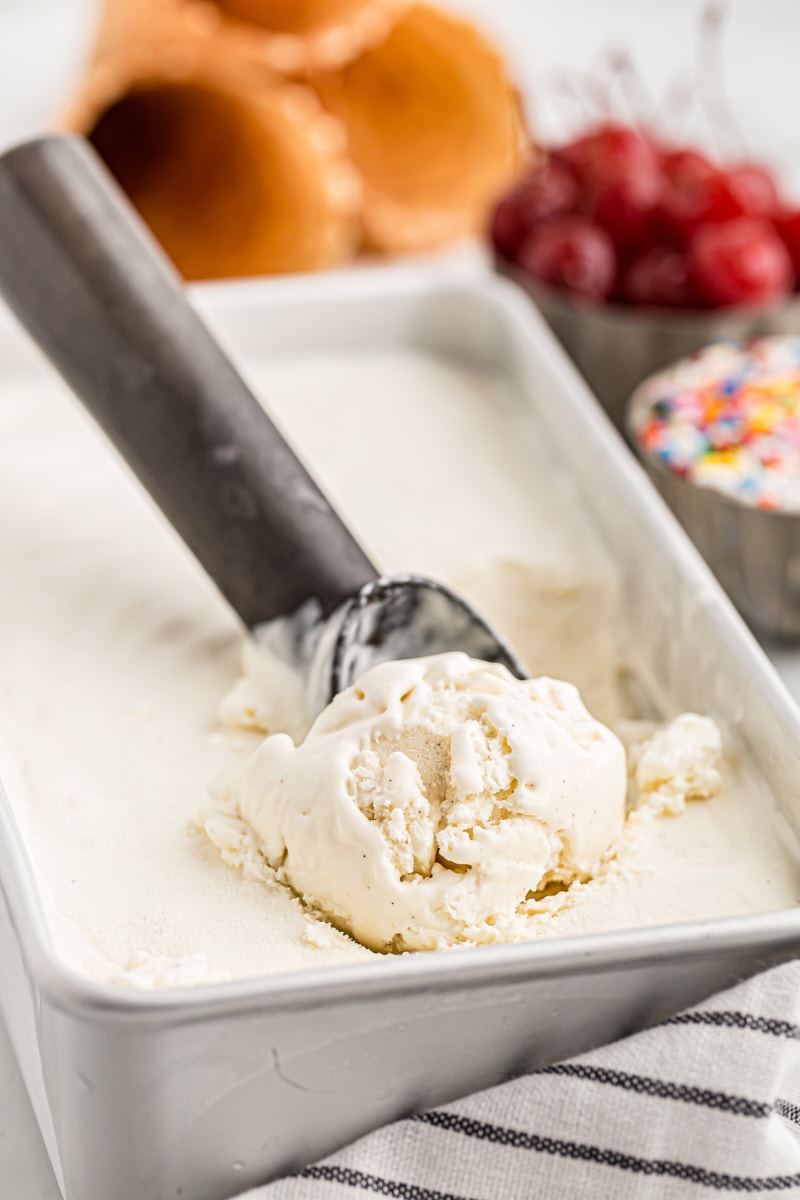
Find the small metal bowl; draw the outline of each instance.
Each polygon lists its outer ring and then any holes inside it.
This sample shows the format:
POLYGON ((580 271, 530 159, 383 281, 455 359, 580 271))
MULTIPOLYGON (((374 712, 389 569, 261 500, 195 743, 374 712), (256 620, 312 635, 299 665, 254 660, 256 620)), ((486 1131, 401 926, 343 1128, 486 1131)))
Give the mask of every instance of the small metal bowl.
POLYGON ((500 272, 520 284, 533 300, 618 429, 623 431, 627 401, 635 387, 648 375, 694 352, 710 342, 722 338, 744 341, 763 334, 800 333, 800 297, 773 307, 686 311, 654 308, 631 309, 617 305, 605 305, 566 296, 563 292, 535 282, 508 261, 498 259, 495 264, 500 272))
POLYGON ((679 476, 641 447, 638 434, 650 405, 645 380, 634 392, 627 407, 625 422, 627 435, 655 486, 683 526, 742 615, 758 634, 787 641, 800 639, 800 514, 755 508, 704 485, 698 485, 679 476))

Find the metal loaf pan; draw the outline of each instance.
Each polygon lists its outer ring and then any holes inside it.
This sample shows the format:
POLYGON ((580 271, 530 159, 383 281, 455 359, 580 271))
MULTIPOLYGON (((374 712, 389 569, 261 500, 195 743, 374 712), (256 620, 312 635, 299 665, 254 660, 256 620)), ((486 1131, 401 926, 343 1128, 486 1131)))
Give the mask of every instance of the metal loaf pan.
MULTIPOLYGON (((158 994, 136 994, 90 983, 67 970, 53 952, 30 866, 7 802, 0 796, 0 1002, 58 1179, 69 1200, 158 1200, 179 1196, 215 1200, 301 1166, 385 1122, 645 1027, 720 988, 800 952, 800 910, 445 954, 423 954, 356 966, 158 994)), ((586 515, 618 567, 629 654, 666 705, 715 714, 727 723, 776 800, 764 817, 795 831, 800 820, 800 720, 790 699, 751 636, 528 300, 505 280, 401 270, 196 290, 194 297, 221 337, 235 353, 411 344, 508 371, 552 458, 572 474, 586 515)), ((0 368, 20 361, 20 343, 8 333, 0 342, 0 368)))

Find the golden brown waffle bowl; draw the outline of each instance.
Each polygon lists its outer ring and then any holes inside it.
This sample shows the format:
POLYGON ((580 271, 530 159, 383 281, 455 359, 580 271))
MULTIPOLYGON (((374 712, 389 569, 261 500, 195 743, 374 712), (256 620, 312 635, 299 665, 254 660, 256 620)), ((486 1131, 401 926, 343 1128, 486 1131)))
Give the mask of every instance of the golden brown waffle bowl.
POLYGON ((272 81, 234 61, 215 62, 199 42, 162 40, 156 54, 152 45, 100 59, 64 118, 64 127, 88 136, 185 279, 207 279, 322 269, 351 259, 360 240, 360 181, 347 156, 345 132, 338 121, 323 111, 313 91, 296 85, 272 81))
POLYGON ((238 53, 275 72, 305 76, 336 69, 351 61, 366 49, 381 42, 409 6, 410 0, 183 0, 187 18, 206 21, 208 34, 232 53, 238 53))
POLYGON ((100 57, 140 41, 152 42, 164 39, 181 40, 195 36, 209 39, 219 57, 238 56, 274 73, 301 76, 337 69, 383 39, 408 8, 412 0, 105 0, 104 15, 97 47, 100 57))
POLYGON ((102 0, 100 19, 94 50, 94 62, 101 62, 107 58, 114 58, 121 53, 134 52, 144 44, 154 53, 163 45, 175 41, 180 42, 186 32, 178 0, 102 0))
POLYGON ((364 223, 369 246, 382 251, 413 251, 431 248, 455 237, 480 231, 490 205, 518 173, 526 145, 519 100, 499 55, 474 26, 425 4, 415 5, 383 42, 341 70, 312 80, 325 107, 343 120, 348 132, 351 157, 364 179, 364 223))

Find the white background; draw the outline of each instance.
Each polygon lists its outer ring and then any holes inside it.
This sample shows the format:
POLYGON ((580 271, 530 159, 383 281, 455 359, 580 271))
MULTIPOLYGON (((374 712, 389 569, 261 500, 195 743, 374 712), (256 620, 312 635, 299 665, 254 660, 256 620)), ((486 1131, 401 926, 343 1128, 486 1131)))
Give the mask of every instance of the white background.
MULTIPOLYGON (((609 77, 603 66, 609 50, 624 49, 635 61, 646 93, 667 129, 671 120, 663 105, 671 84, 678 78, 693 80, 696 101, 688 128, 706 145, 722 153, 743 150, 774 165, 800 201, 800 0, 730 0, 722 35, 723 75, 738 134, 731 131, 731 122, 709 121, 698 96, 710 92, 719 104, 720 90, 711 86, 712 64, 708 59, 698 67, 697 57, 703 0, 448 0, 449 6, 477 18, 499 41, 525 94, 532 123, 543 139, 571 133, 592 111, 592 105, 564 98, 563 80, 584 95, 591 89, 590 81, 609 77)), ((93 0, 0 0, 0 145, 33 132, 66 96, 85 54, 94 13, 93 0)), ((0 1024, 0 1193, 11 1200, 58 1200, 58 1193, 3 1028, 0 1024)), ((794 693, 800 697, 800 656, 783 654, 777 660, 794 693)))

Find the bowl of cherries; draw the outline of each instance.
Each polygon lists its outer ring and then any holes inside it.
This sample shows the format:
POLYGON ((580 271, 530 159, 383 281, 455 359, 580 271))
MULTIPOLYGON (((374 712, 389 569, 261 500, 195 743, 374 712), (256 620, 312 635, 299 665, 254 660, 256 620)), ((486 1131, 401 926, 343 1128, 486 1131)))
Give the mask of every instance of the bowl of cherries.
POLYGON ((489 231, 498 269, 520 282, 530 294, 619 428, 630 392, 646 375, 720 337, 742 340, 764 333, 800 332, 800 209, 786 203, 769 168, 751 161, 718 164, 695 148, 664 144, 638 127, 607 120, 580 136, 545 153, 496 205, 489 231))

